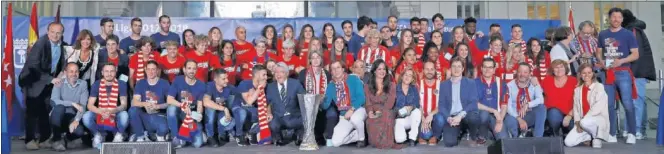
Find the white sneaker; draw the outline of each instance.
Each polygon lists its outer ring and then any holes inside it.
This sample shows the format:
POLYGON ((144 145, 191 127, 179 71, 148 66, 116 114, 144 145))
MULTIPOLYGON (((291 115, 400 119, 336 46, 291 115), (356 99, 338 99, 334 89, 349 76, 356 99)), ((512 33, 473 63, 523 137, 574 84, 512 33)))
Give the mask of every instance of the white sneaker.
POLYGON ((627 131, 623 131, 622 133, 622 137, 626 137, 625 138, 628 136, 628 132, 627 131))
POLYGON ((158 142, 162 142, 167 141, 164 139, 166 138, 162 136, 158 136, 157 134, 156 139, 158 142))
POLYGON ((143 136, 139 137, 137 137, 136 140, 136 142, 145 142, 145 137, 143 136))
POLYGON ((116 133, 114 137, 113 142, 123 142, 124 139, 122 134, 120 133, 116 133))
POLYGON ((616 136, 612 135, 610 135, 607 140, 608 143, 616 143, 617 141, 617 140, 616 136))
POLYGON ((595 148, 601 148, 602 146, 602 141, 599 139, 593 139, 592 142, 592 147, 595 148))
POLYGON ((636 138, 637 140, 641 140, 645 139, 645 137, 641 132, 637 132, 636 134, 636 138))
POLYGON ((93 147, 98 149, 101 148, 101 145, 103 137, 100 133, 96 133, 94 136, 93 141, 93 147))
POLYGON ((629 144, 635 144, 636 140, 636 137, 632 134, 628 134, 627 136, 626 143, 629 144))
POLYGON ((138 139, 136 134, 132 134, 129 138, 129 142, 138 142, 138 139))

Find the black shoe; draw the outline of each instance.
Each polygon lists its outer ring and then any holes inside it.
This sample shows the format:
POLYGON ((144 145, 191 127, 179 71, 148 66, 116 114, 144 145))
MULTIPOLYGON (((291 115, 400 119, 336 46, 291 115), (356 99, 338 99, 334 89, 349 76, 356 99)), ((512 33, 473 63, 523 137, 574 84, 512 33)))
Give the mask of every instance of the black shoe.
POLYGON ((410 147, 415 147, 417 143, 416 142, 412 140, 408 140, 407 142, 410 147))
POLYGON ((283 146, 287 145, 287 141, 286 143, 285 141, 280 139, 281 140, 276 140, 275 143, 276 146, 283 146))
POLYGON ((301 139, 297 139, 295 142, 295 145, 299 147, 301 145, 302 141, 301 139))
POLYGON ((249 135, 248 136, 250 145, 256 145, 258 144, 258 140, 256 134, 251 134, 249 135))
POLYGON ((366 145, 365 141, 358 141, 356 144, 358 148, 362 148, 366 147, 366 145))
POLYGON ((238 146, 242 147, 243 146, 248 146, 249 144, 247 140, 248 139, 243 138, 245 137, 238 136, 237 138, 236 136, 236 141, 238 145, 238 146))
POLYGON ((210 136, 209 138, 208 136, 207 142, 210 147, 218 147, 219 145, 217 141, 214 136, 210 136))
POLYGON ((229 139, 227 135, 222 135, 218 138, 218 142, 219 146, 222 146, 229 142, 229 139))

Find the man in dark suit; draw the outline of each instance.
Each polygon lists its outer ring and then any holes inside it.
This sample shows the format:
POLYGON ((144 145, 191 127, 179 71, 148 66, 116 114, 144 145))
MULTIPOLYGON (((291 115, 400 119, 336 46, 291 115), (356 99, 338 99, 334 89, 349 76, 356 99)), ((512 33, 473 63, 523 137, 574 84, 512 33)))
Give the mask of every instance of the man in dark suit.
POLYGON ((301 142, 301 139, 303 131, 303 123, 301 113, 298 102, 298 94, 304 94, 305 92, 302 86, 298 80, 288 78, 288 74, 289 70, 287 65, 283 62, 277 63, 277 68, 275 74, 275 81, 267 85, 266 94, 268 103, 270 107, 270 112, 268 115, 269 125, 274 142, 275 140, 275 145, 280 146, 287 144, 282 138, 281 130, 295 130, 297 136, 297 140, 295 143, 298 147, 301 142))
POLYGON ((457 137, 460 135, 461 130, 460 126, 464 123, 468 125, 469 133, 475 142, 474 144, 484 144, 485 141, 477 138, 477 126, 479 119, 477 108, 477 104, 478 100, 477 96, 477 92, 474 80, 463 77, 462 74, 465 68, 463 60, 460 58, 453 58, 450 63, 451 63, 450 72, 451 70, 451 76, 449 80, 443 82, 440 86, 440 96, 438 110, 440 114, 435 115, 443 117, 441 118, 446 120, 443 125, 443 142, 446 147, 452 147, 458 145, 459 141, 457 137))
POLYGON ((26 116, 25 127, 26 139, 25 137, 26 148, 30 150, 38 150, 40 147, 45 148, 51 147, 49 143, 45 142, 51 135, 49 120, 48 118, 50 110, 47 104, 50 104, 50 97, 53 86, 60 84, 63 80, 61 72, 66 62, 64 51, 61 40, 64 29, 62 23, 49 23, 47 31, 47 35, 40 37, 38 41, 34 44, 27 56, 27 60, 23 69, 19 76, 18 82, 26 96, 26 116), (37 124, 39 127, 40 140, 35 140, 37 124))

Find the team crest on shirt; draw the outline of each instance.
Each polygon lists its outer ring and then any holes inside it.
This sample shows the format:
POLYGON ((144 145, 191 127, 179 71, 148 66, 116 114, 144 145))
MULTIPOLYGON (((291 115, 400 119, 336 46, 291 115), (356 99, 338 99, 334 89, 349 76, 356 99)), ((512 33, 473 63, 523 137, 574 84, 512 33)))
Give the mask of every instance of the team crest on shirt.
POLYGON ((146 101, 152 103, 156 103, 158 99, 158 98, 155 93, 150 91, 146 91, 146 101))
POLYGON ((200 68, 208 68, 209 67, 208 62, 200 62, 202 63, 198 63, 197 66, 200 68))
POLYGON ((168 74, 179 74, 180 73, 180 69, 178 68, 172 68, 174 69, 169 69, 165 70, 165 73, 168 74))

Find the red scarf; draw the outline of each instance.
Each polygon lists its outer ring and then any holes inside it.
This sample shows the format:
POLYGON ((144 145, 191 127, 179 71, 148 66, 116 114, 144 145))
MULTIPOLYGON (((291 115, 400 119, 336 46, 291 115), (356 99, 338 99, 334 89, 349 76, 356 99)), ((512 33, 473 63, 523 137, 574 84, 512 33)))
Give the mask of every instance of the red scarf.
POLYGON ((338 109, 338 110, 342 111, 346 111, 351 109, 352 107, 351 105, 349 88, 346 82, 348 79, 348 75, 344 75, 342 78, 344 79, 341 82, 335 81, 336 82, 335 87, 336 85, 336 94, 337 98, 336 101, 338 109))
POLYGON ((580 34, 577 38, 577 42, 580 44, 577 46, 577 50, 581 51, 582 53, 585 52, 595 53, 595 52, 597 48, 597 39, 593 37, 588 37, 587 41, 586 39, 585 41, 581 35, 580 34))
MULTIPOLYGON (((191 142, 193 141, 193 135, 194 137, 198 133, 198 128, 197 124, 191 116, 191 114, 186 114, 184 119, 179 129, 178 136, 181 139, 191 142)), ((188 92, 182 90, 181 95, 181 100, 182 106, 179 107, 183 110, 183 111, 190 107, 191 104, 194 103, 194 98, 192 94, 188 92)), ((193 111, 195 109, 191 109, 193 113, 193 111)))
POLYGON ((590 90, 589 87, 584 85, 583 87, 582 85, 582 115, 581 117, 587 113, 588 113, 588 112, 590 108, 590 106, 587 97, 590 90))
POLYGON ((519 40, 511 40, 510 43, 510 45, 517 43, 519 43, 521 47, 521 53, 524 54, 526 52, 527 48, 526 42, 523 40, 517 41, 519 40))
MULTIPOLYGON (((259 144, 265 144, 269 142, 271 142, 271 132, 269 126, 269 122, 267 118, 268 106, 265 92, 263 90, 263 92, 259 94, 257 99, 256 101, 258 108, 257 107, 258 113, 258 121, 259 131, 257 135, 258 143, 259 144)), ((259 87, 256 89, 260 89, 265 87, 259 87)))
MULTIPOLYGON (((531 65, 532 71, 534 76, 535 75, 540 78, 539 79, 540 81, 544 79, 546 77, 548 68, 547 67, 549 66, 547 66, 545 58, 541 59, 540 58, 539 65, 536 66, 534 62, 535 61, 529 58, 526 58, 527 63, 530 65, 531 65)), ((542 54, 544 53, 539 53, 542 54)))
MULTIPOLYGON (((606 74, 607 75, 606 84, 613 85, 614 85, 615 80, 615 71, 627 71, 629 72, 632 84, 632 99, 636 99, 638 96, 636 90, 636 86, 634 77, 630 67, 624 67, 620 66, 622 67, 612 68, 608 68, 606 74)), ((618 98, 619 100, 619 95, 615 95, 617 100, 618 98)), ((619 94, 618 92, 617 94, 619 94)))
POLYGON ((320 76, 318 81, 317 81, 319 85, 319 89, 317 92, 315 87, 316 85, 316 81, 314 69, 311 66, 307 71, 305 80, 306 88, 306 93, 309 94, 325 94, 325 91, 327 87, 327 77, 325 74, 325 73, 322 68, 320 69, 319 74, 320 76))
MULTIPOLYGON (((530 95, 529 92, 528 87, 524 87, 526 88, 519 88, 516 100, 517 104, 517 111, 520 110, 523 105, 525 105, 531 101, 530 95)), ((527 105, 526 107, 528 107, 527 105)))
MULTIPOLYGON (((424 48, 426 42, 424 36, 424 34, 418 34, 417 47, 420 48, 424 48)), ((419 56, 421 56, 420 54, 419 56)))
MULTIPOLYGON (((110 95, 107 90, 108 81, 102 79, 100 82, 98 100, 98 104, 100 109, 113 110, 117 107, 117 103, 119 98, 119 85, 117 79, 114 79, 111 83, 111 88, 110 95)), ((111 114, 109 117, 105 118, 101 115, 98 114, 96 118, 97 124, 100 130, 112 131, 116 131, 117 129, 116 127, 115 114, 111 114)))
MULTIPOLYGON (((136 79, 137 81, 145 78, 145 72, 144 68, 145 68, 146 61, 144 61, 144 55, 139 53, 138 56, 137 66, 136 79)), ((154 54, 150 53, 149 56, 149 60, 154 60, 154 54)))

